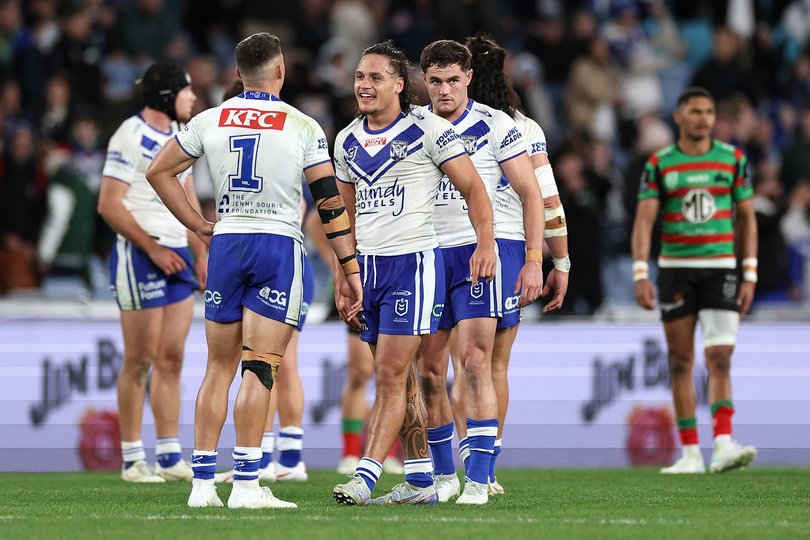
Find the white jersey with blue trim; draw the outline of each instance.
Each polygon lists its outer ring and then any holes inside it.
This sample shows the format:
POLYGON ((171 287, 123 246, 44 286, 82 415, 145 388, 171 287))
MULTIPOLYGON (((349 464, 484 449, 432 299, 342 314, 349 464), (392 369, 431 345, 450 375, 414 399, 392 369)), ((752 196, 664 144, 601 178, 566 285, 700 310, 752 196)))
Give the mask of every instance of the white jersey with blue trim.
MULTIPOLYGON (((523 224, 523 210, 521 200, 504 175, 498 185, 495 200, 495 210, 494 214, 496 238, 515 240, 525 240, 525 234, 523 224)), ((518 112, 515 118, 518 127, 522 133, 526 151, 532 156, 538 154, 547 154, 545 134, 540 126, 533 120, 518 112)))
MULTIPOLYGON (((452 123, 468 154, 484 184, 490 200, 494 201, 497 186, 503 175, 501 164, 525 153, 526 149, 521 133, 513 119, 503 112, 469 99, 467 105, 461 116, 452 123)), ((476 243, 476 235, 468 216, 468 207, 462 195, 445 175, 440 182, 439 191, 436 196, 434 222, 440 247, 444 248, 476 243)), ((431 114, 432 108, 429 106, 418 109, 425 114, 431 114)))
MULTIPOLYGON (((102 175, 127 183, 130 187, 123 199, 123 205, 132 215, 138 225, 161 245, 175 248, 186 247, 188 243, 187 230, 167 208, 147 180, 145 174, 153 159, 167 141, 177 133, 177 124, 173 122, 169 131, 162 131, 150 126, 139 113, 125 120, 116 131, 109 142, 102 175)), ((178 177, 183 186, 191 170, 190 168, 178 177)), ((121 239, 126 240, 123 236, 118 235, 121 239)))
POLYGON ((213 234, 242 233, 270 233, 291 237, 302 241, 300 208, 302 193, 302 171, 317 165, 330 162, 326 138, 322 129, 315 120, 268 93, 257 91, 247 91, 226 101, 219 106, 200 113, 176 137, 182 149, 192 157, 206 156, 216 195, 218 221, 213 234))
POLYGON ((362 255, 399 255, 430 250, 438 246, 433 220, 435 198, 443 175, 439 167, 444 163, 465 154, 463 146, 450 123, 433 114, 414 110, 407 114, 402 114, 387 127, 375 131, 368 127, 365 117, 358 118, 338 134, 335 144, 335 167, 339 181, 354 184, 356 189, 356 234, 358 250, 362 255))

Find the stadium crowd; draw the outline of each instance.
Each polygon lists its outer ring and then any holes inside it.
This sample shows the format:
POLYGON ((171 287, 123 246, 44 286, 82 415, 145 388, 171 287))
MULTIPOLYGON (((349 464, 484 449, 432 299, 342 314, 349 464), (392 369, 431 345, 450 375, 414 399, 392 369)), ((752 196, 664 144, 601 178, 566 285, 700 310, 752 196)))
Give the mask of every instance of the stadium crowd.
MULTIPOLYGON (((70 276, 93 288, 93 261, 107 260, 115 237, 95 211, 107 140, 118 125, 140 107, 136 81, 154 60, 169 60, 183 64, 192 78, 197 112, 218 104, 234 77, 233 45, 242 37, 258 30, 281 36, 288 70, 282 98, 318 120, 332 145, 337 131, 354 117, 353 72, 363 48, 376 41, 391 38, 416 62, 424 45, 437 38, 462 40, 480 30, 489 31, 512 51, 508 69, 528 115, 538 121, 547 134, 551 160, 569 221, 570 251, 575 266, 563 314, 589 315, 608 305, 633 303, 629 240, 640 177, 646 157, 676 139, 671 114, 680 91, 693 84, 708 88, 718 101, 715 137, 744 148, 753 169, 760 245, 757 300, 788 303, 810 299, 810 0, 727 0, 708 3, 695 0, 499 0, 301 0, 293 10, 286 1, 194 0, 0 0, 0 201, 0 295, 36 290, 55 277, 70 276)), ((194 169, 199 197, 212 218, 216 209, 205 166, 194 169)))

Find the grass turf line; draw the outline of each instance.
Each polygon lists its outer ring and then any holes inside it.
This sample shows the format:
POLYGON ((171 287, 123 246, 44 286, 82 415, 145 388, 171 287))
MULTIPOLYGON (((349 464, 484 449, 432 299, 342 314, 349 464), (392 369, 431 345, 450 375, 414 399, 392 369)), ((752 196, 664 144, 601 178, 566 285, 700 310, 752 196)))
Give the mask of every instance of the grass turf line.
MULTIPOLYGON (((124 484, 115 473, 0 473, 0 539, 32 538, 189 539, 197 540, 235 538, 259 535, 269 538, 315 539, 368 538, 437 539, 488 537, 509 540, 524 538, 655 538, 810 538, 810 468, 770 468, 764 467, 718 475, 686 476, 664 476, 652 469, 533 469, 500 471, 498 477, 508 492, 482 508, 460 507, 448 503, 437 507, 343 507, 331 499, 331 488, 345 478, 330 471, 310 471, 310 482, 271 485, 276 496, 298 503, 298 510, 263 510, 191 509, 185 505, 191 485, 184 483, 145 485, 124 484)), ((374 494, 380 495, 401 478, 385 474, 374 494)), ((225 503, 231 486, 220 486, 218 492, 225 503)))

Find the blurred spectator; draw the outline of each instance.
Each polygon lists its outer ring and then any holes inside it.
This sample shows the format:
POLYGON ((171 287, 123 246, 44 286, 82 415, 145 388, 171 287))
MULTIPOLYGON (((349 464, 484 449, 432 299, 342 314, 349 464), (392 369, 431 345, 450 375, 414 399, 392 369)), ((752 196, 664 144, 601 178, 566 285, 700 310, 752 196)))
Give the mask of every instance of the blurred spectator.
POLYGON ((758 258, 761 262, 758 271, 759 276, 756 288, 755 301, 783 301, 788 299, 789 278, 788 269, 788 250, 780 229, 780 223, 785 212, 782 202, 784 194, 780 180, 778 167, 771 162, 763 162, 757 167, 754 183, 754 195, 753 202, 756 214, 759 244, 758 258))
POLYGON ((71 93, 77 103, 91 105, 99 103, 101 77, 100 66, 102 50, 101 44, 93 42, 91 10, 85 4, 84 0, 63 0, 59 10, 62 21, 62 36, 55 48, 53 59, 53 69, 70 75, 68 79, 72 91, 71 93))
POLYGON ((810 299, 810 181, 804 179, 796 185, 790 195, 789 207, 780 224, 782 233, 788 246, 789 252, 790 278, 792 287, 791 296, 795 299, 810 299))
POLYGON ((80 175, 70 165, 70 154, 52 143, 45 143, 43 153, 43 163, 45 172, 48 178, 48 204, 37 251, 40 272, 43 277, 50 274, 63 276, 68 275, 80 278, 89 289, 91 285, 89 267, 89 261, 92 250, 96 215, 95 209, 96 199, 80 175))
POLYGON ((32 127, 20 124, 11 132, 6 154, 0 162, 0 199, 6 203, 4 210, 0 215, 0 293, 36 287, 38 283, 38 278, 34 267, 35 263, 36 247, 42 225, 41 219, 45 212, 47 192, 47 180, 35 157, 35 142, 32 127))
POLYGON ((49 79, 46 88, 45 102, 39 126, 40 135, 58 142, 66 142, 68 135, 71 112, 71 90, 66 77, 60 74, 56 74, 49 79))
POLYGON ((795 137, 792 142, 784 149, 782 156, 782 180, 787 191, 790 192, 800 179, 810 180, 810 106, 807 106, 800 112, 798 129, 795 137))
POLYGON ((579 271, 571 273, 568 292, 565 303, 559 313, 574 315, 593 315, 603 302, 602 265, 602 231, 600 213, 600 188, 594 189, 585 173, 585 162, 575 146, 569 143, 564 143, 558 153, 552 160, 561 198, 567 217, 569 237, 569 249, 572 256, 572 263, 579 271))
POLYGON ((605 140, 613 140, 616 130, 616 118, 614 106, 619 102, 621 92, 618 73, 612 65, 607 43, 602 37, 595 37, 590 43, 586 55, 577 59, 572 68, 565 96, 566 109, 569 126, 575 134, 583 134, 605 140))
POLYGON ((735 93, 743 93, 753 104, 758 104, 760 98, 756 94, 753 82, 753 74, 751 70, 743 65, 740 55, 741 51, 741 40, 733 31, 726 27, 720 27, 715 30, 713 40, 714 49, 712 57, 699 68, 692 79, 691 85, 703 87, 710 91, 717 102, 731 98, 735 93))
POLYGON ((110 37, 116 44, 123 48, 126 53, 137 58, 145 56, 152 61, 164 59, 165 50, 172 37, 173 28, 163 13, 164 7, 164 0, 135 0, 133 4, 120 10, 114 35, 110 37))
POLYGON ((653 50, 640 22, 638 6, 634 0, 613 0, 610 7, 611 19, 603 29, 603 35, 608 43, 610 51, 619 68, 620 83, 622 87, 622 116, 627 119, 636 119, 650 112, 659 111, 663 101, 663 92, 656 71, 659 67, 653 50))
POLYGON ((793 67, 789 81, 787 85, 787 97, 790 102, 795 108, 800 110, 804 108, 810 107, 810 55, 806 54, 799 57, 793 67))

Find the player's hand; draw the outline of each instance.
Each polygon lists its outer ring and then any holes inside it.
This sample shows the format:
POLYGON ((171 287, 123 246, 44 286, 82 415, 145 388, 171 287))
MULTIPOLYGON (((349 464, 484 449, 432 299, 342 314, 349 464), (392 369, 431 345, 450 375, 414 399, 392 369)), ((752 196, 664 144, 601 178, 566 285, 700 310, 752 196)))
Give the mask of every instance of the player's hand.
POLYGON ((641 307, 648 310, 654 309, 656 304, 655 295, 655 287, 649 279, 642 279, 635 282, 636 291, 635 295, 637 304, 641 307))
POLYGON ((519 307, 524 307, 537 299, 540 295, 543 285, 543 277, 541 264, 533 261, 527 261, 522 268, 519 273, 514 291, 514 293, 520 292, 520 297, 518 303, 519 307))
POLYGON ((477 246, 470 259, 470 278, 473 286, 477 285, 479 279, 484 279, 488 283, 495 279, 497 268, 497 256, 495 252, 494 245, 484 246, 480 242, 477 246))
POLYGON ((543 297, 547 296, 553 291, 554 293, 553 298, 543 307, 543 313, 548 313, 560 309, 563 304, 565 296, 567 293, 569 281, 569 272, 560 272, 553 268, 548 276, 541 295, 543 297))
POLYGON ((152 262, 166 275, 172 275, 185 269, 187 265, 184 259, 173 250, 157 244, 148 255, 152 262))
POLYGON ((197 229, 193 231, 197 236, 206 246, 210 246, 211 239, 213 235, 214 229, 214 223, 207 221, 203 221, 202 225, 200 225, 197 229))
POLYGON ((203 291, 205 290, 207 279, 207 269, 208 263, 207 256, 199 257, 195 262, 194 266, 195 274, 197 278, 198 282, 198 290, 203 291))
POLYGON ((740 316, 743 317, 747 314, 750 309, 753 300, 755 289, 755 283, 751 281, 743 281, 739 288, 737 299, 737 304, 740 309, 740 316))
POLYGON ((340 304, 337 306, 342 318, 346 321, 349 321, 357 316, 362 309, 363 299, 363 294, 362 285, 359 274, 351 274, 345 277, 340 284, 340 304))

